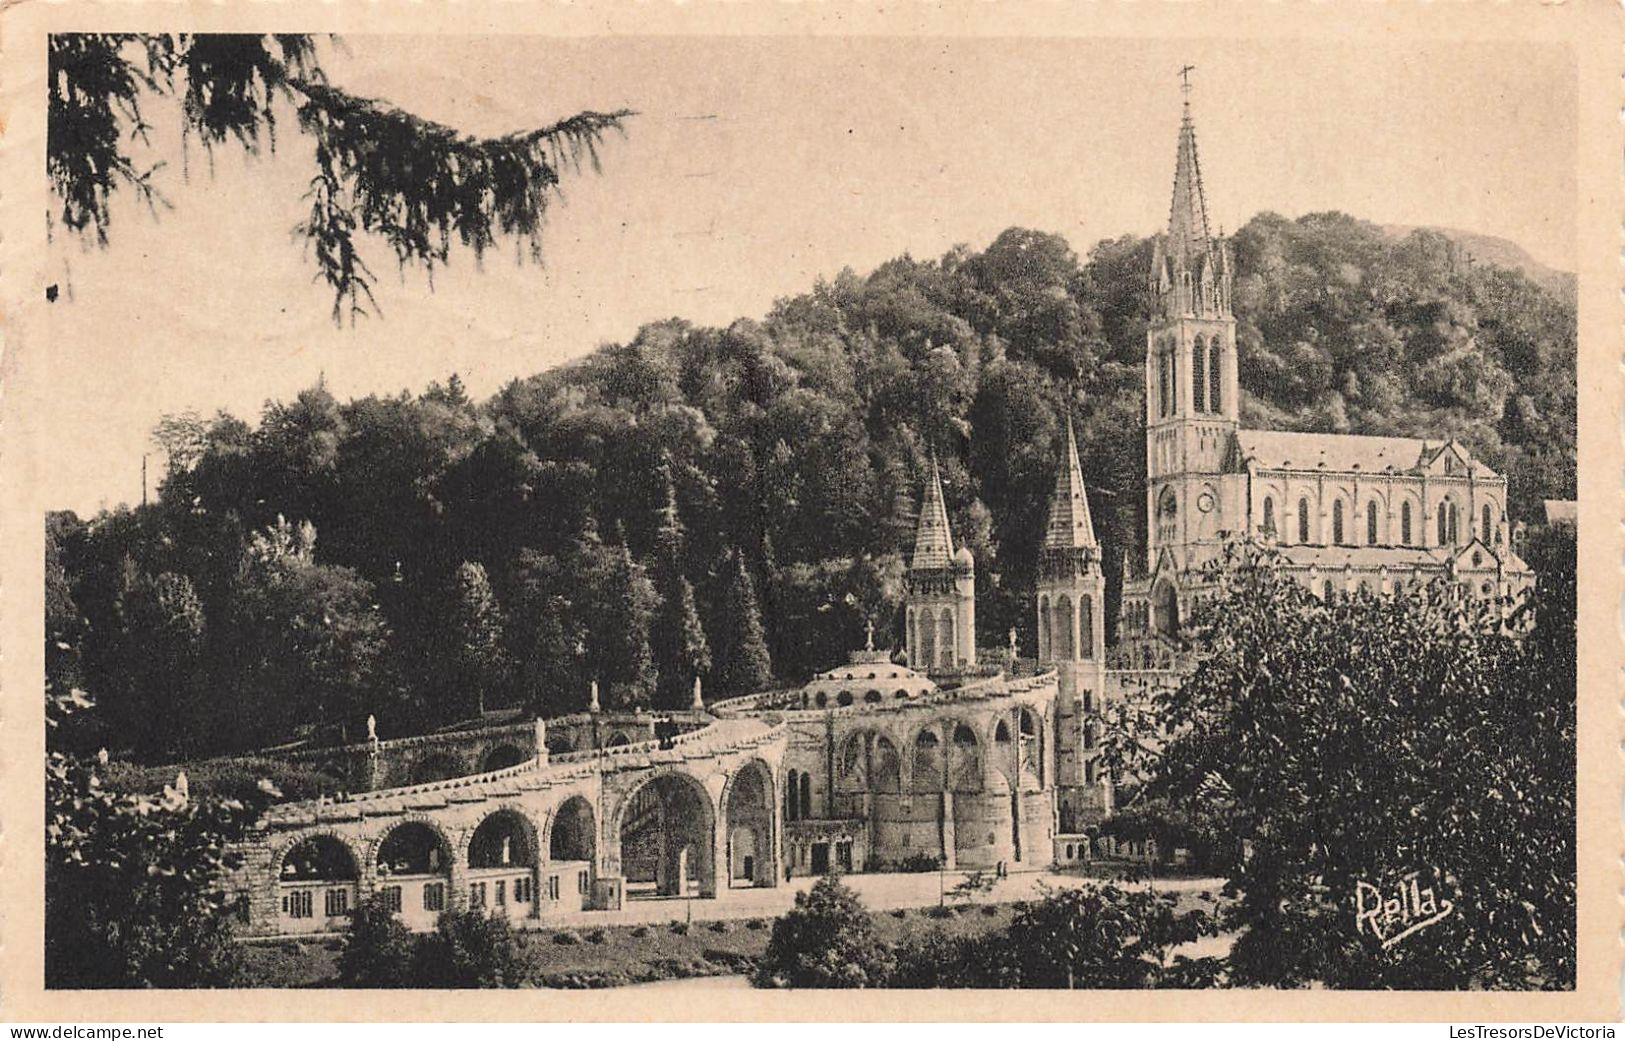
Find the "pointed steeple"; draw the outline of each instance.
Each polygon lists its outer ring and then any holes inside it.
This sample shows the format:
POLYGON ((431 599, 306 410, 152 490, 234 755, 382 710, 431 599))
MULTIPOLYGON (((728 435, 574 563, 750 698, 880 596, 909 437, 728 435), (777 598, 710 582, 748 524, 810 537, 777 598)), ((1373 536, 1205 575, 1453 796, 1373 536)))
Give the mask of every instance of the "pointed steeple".
POLYGON ((1081 472, 1072 420, 1068 414, 1066 426, 1066 445, 1049 506, 1049 516, 1044 545, 1045 549, 1093 548, 1098 546, 1093 528, 1085 487, 1081 472))
POLYGON ((910 565, 912 569, 948 567, 953 555, 953 545, 937 461, 933 451, 930 458, 929 476, 924 491, 917 526, 914 554, 910 565))
POLYGON ((1195 134, 1188 93, 1184 102, 1182 123, 1180 128, 1168 234, 1168 250, 1173 257, 1188 259, 1206 254, 1210 244, 1210 235, 1195 134))

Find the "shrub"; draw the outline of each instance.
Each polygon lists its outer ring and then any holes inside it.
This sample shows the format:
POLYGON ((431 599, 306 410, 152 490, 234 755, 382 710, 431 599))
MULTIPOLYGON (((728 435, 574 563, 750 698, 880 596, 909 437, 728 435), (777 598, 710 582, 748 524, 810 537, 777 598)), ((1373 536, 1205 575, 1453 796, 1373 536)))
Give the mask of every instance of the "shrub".
POLYGON ((767 926, 763 918, 750 918, 745 924, 747 929, 758 931, 763 929, 767 926))
POLYGON ((832 875, 818 881, 810 891, 796 894, 795 907, 775 921, 768 947, 758 964, 753 983, 766 987, 862 987, 883 985, 890 974, 892 962, 890 949, 874 936, 872 918, 856 895, 832 875))
POLYGON ((677 920, 673 920, 670 924, 670 930, 673 934, 681 936, 687 935, 690 930, 690 925, 686 922, 677 920))
POLYGON ((946 919, 954 916, 954 909, 946 906, 939 906, 930 908, 925 912, 928 917, 935 919, 946 919))
POLYGON ((634 938, 643 938, 648 936, 650 932, 649 926, 640 925, 633 928, 629 934, 634 938))
POLYGON ((558 945, 565 946, 578 945, 581 941, 581 937, 575 931, 563 931, 553 935, 553 942, 558 945))
POLYGON ((586 939, 593 944, 601 944, 607 941, 607 933, 605 929, 601 928, 596 928, 587 933, 586 939))
POLYGON ((412 986, 417 940, 379 898, 375 897, 362 904, 354 911, 337 964, 338 979, 347 988, 395 988, 412 986))
POLYGON ((724 920, 717 920, 710 923, 708 927, 710 931, 720 934, 728 933, 731 929, 730 923, 724 920))
POLYGON ((895 871, 906 873, 923 873, 937 871, 940 865, 940 860, 937 856, 923 853, 916 853, 903 858, 895 863, 895 871))
POLYGON ((908 912, 906 908, 898 908, 891 911, 890 914, 895 918, 900 920, 906 919, 908 912))
POLYGON ((419 985, 442 988, 464 988, 517 986, 527 981, 533 970, 524 947, 505 918, 489 917, 476 910, 441 913, 436 930, 417 942, 414 973, 419 985))
POLYGON ((996 917, 1000 914, 999 909, 996 905, 984 905, 981 909, 981 914, 986 917, 996 917))

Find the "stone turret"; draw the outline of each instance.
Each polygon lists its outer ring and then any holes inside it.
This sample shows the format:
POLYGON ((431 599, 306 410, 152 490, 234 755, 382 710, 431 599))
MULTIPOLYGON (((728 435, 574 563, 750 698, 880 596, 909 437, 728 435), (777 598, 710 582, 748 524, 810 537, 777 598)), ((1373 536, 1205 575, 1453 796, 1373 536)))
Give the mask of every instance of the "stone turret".
POLYGON ((906 578, 907 594, 905 609, 906 643, 910 665, 921 672, 946 671, 975 665, 975 563, 968 547, 954 548, 938 464, 932 454, 916 530, 914 551, 906 578))
POLYGON ((1065 440, 1050 501, 1044 541, 1040 549, 1036 603, 1039 662, 1057 671, 1056 734, 1056 778, 1061 800, 1061 831, 1072 831, 1105 813, 1109 799, 1102 790, 1096 764, 1095 737, 1105 684, 1104 627, 1104 580, 1101 551, 1094 530, 1070 415, 1065 424, 1065 440))

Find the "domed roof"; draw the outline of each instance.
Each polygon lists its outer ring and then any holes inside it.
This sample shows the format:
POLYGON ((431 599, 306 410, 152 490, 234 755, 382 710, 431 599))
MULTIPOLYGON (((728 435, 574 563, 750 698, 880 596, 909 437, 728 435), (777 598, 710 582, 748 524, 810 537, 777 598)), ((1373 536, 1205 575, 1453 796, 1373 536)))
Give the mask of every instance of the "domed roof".
POLYGON ((974 566, 974 557, 968 547, 961 545, 954 555, 954 560, 958 563, 964 565, 974 566))

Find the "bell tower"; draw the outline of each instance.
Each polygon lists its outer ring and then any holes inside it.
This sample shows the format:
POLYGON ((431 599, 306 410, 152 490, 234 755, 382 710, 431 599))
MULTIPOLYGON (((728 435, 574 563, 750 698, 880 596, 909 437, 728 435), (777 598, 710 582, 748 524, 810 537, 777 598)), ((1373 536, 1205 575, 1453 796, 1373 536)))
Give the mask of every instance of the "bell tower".
POLYGON ((1181 70, 1184 96, 1168 231, 1157 239, 1148 283, 1152 319, 1148 328, 1145 376, 1148 529, 1146 570, 1153 571, 1164 548, 1172 553, 1175 568, 1184 572, 1218 556, 1222 533, 1236 527, 1240 520, 1226 515, 1239 504, 1228 504, 1219 477, 1239 423, 1235 317, 1231 311, 1232 263, 1227 241, 1210 233, 1190 100, 1189 75, 1192 65, 1181 70))

